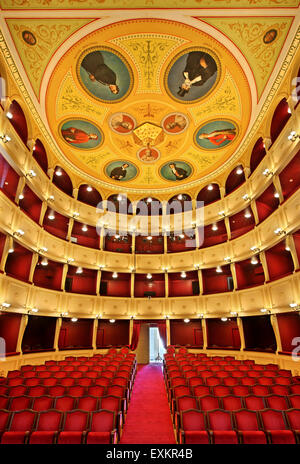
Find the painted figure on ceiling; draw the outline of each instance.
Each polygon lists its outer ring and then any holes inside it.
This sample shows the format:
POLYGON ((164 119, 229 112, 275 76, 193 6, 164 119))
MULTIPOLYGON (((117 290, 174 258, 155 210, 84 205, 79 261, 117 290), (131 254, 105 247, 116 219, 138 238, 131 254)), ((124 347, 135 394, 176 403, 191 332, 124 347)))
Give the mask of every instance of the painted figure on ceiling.
POLYGON ((110 177, 115 180, 119 180, 123 179, 126 175, 127 173, 127 169, 129 166, 129 164, 127 163, 123 163, 122 165, 111 170, 110 177))
POLYGON ((199 140, 200 139, 204 139, 209 140, 212 144, 216 145, 220 145, 226 141, 230 141, 234 139, 236 135, 236 129, 234 128, 232 129, 216 130, 212 132, 208 133, 202 133, 198 135, 199 140))
POLYGON ((173 173, 177 181, 178 180, 182 180, 188 177, 188 173, 185 169, 178 167, 177 167, 175 163, 171 163, 170 162, 169 167, 173 173))
POLYGON ((185 68, 183 72, 184 80, 179 89, 178 94, 180 97, 184 97, 186 93, 188 93, 192 85, 197 86, 201 86, 217 71, 217 67, 216 63, 212 57, 207 53, 200 51, 193 51, 188 54, 185 68))
POLYGON ((89 77, 92 81, 96 81, 100 83, 109 87, 110 91, 114 94, 119 94, 119 88, 116 84, 116 76, 115 72, 104 63, 103 54, 99 51, 93 51, 85 56, 81 64, 82 67, 89 73, 89 77))
POLYGON ((96 140, 98 139, 98 135, 94 133, 87 133, 81 129, 77 129, 73 127, 69 127, 71 128, 63 129, 61 131, 62 135, 67 142, 72 144, 77 144, 86 143, 90 140, 96 140))

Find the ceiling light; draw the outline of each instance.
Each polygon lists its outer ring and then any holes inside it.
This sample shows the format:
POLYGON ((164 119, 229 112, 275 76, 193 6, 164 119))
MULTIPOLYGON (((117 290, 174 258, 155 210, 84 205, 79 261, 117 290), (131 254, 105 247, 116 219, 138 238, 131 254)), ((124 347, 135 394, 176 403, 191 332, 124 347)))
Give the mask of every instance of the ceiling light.
POLYGON ((32 312, 36 313, 40 310, 36 308, 32 308, 31 311, 32 312))
POLYGON ((113 272, 112 277, 113 278, 115 279, 118 278, 118 273, 117 272, 113 272))
POLYGON ((54 220, 55 219, 55 215, 53 211, 48 214, 48 219, 50 220, 54 220))
POLYGON ((180 194, 177 196, 178 200, 182 200, 183 198, 182 194, 180 194))
POLYGON ((150 196, 147 200, 148 203, 151 203, 152 202, 152 198, 150 196))
POLYGON ((150 273, 148 273, 146 277, 148 278, 146 279, 152 279, 152 274, 150 273))
POLYGON ((204 317, 204 315, 202 312, 201 314, 197 314, 197 317, 202 318, 204 317))
POLYGON ((11 304, 6 302, 3 302, 2 305, 3 307, 8 308, 12 305, 11 304))
POLYGON ((223 322, 225 322, 229 319, 226 317, 222 317, 221 320, 223 322))
POLYGON ((279 198, 279 196, 280 196, 278 192, 275 192, 274 195, 275 198, 279 198))
POLYGON ((213 231, 217 231, 218 229, 218 227, 216 223, 212 225, 212 229, 213 231))
POLYGON ((265 308, 263 308, 259 310, 263 313, 266 313, 268 310, 265 308))
POLYGON ((247 194, 243 195, 242 198, 246 201, 249 199, 249 195, 247 194))
POLYGON ((85 224, 84 226, 83 224, 82 229, 83 232, 87 232, 88 230, 88 228, 85 224))
POLYGON ((93 190, 91 186, 88 186, 86 190, 89 192, 91 192, 93 190))
POLYGON ((288 305, 292 308, 294 308, 298 306, 297 303, 291 303, 288 305))
POLYGON ((9 247, 8 253, 13 253, 14 252, 14 248, 12 246, 10 249, 9 247))
POLYGON ((243 173, 243 169, 240 167, 239 166, 236 170, 236 174, 241 175, 243 173))
POLYGON ((194 268, 199 270, 200 268, 200 264, 194 264, 194 268))
POLYGON ((77 322, 78 320, 78 318, 74 317, 72 317, 71 320, 73 322, 77 322))
POLYGON ((109 322, 111 323, 115 323, 115 319, 110 319, 109 322))
POLYGON ((186 318, 184 320, 185 323, 189 323, 190 321, 190 319, 186 318))
POLYGON ((250 211, 248 210, 247 210, 244 215, 245 218, 250 218, 252 215, 250 211))
POLYGON ((43 258, 41 262, 42 267, 43 266, 47 266, 48 264, 48 259, 47 258, 43 258))
POLYGON ((63 172, 62 174, 62 171, 59 169, 55 171, 55 174, 58 176, 62 176, 63 172))
POLYGON ((148 241, 152 240, 152 236, 147 236, 147 240, 150 240, 148 241))
POLYGON ((10 141, 11 139, 8 135, 2 134, 4 135, 0 135, 0 139, 4 142, 2 143, 6 143, 10 141))
POLYGON ((12 119, 13 117, 13 115, 9 110, 6 114, 7 118, 12 119))
POLYGON ((182 271, 181 274, 181 278, 186 278, 186 272, 182 271))
POLYGON ((80 274, 84 272, 83 271, 82 267, 78 267, 76 271, 76 274, 80 274))
POLYGON ((19 198, 20 200, 24 199, 24 195, 22 192, 19 196, 19 198))
POLYGON ((258 258, 257 260, 256 256, 253 256, 251 259, 251 264, 254 265, 258 264, 258 258))
POLYGON ((218 273, 222 273, 223 272, 221 266, 217 266, 216 268, 216 272, 218 273))
POLYGON ((211 184, 209 184, 207 188, 207 190, 211 191, 212 189, 213 191, 213 185, 211 184))
POLYGON ((179 234, 179 236, 182 240, 185 236, 184 234, 179 234))
POLYGON ((120 201, 118 202, 122 201, 122 195, 118 195, 117 197, 117 201, 120 201))

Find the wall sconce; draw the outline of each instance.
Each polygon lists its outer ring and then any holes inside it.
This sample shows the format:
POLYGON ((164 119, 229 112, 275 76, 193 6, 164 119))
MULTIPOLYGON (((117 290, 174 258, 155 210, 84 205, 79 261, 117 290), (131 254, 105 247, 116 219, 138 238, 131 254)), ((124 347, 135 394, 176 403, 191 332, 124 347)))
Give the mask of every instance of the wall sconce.
POLYGON ((296 134, 298 133, 295 131, 291 131, 291 132, 288 137, 288 140, 292 141, 290 142, 294 142, 298 139, 296 138, 300 138, 300 134, 296 134))
POLYGON ((249 249, 255 253, 259 253, 260 252, 260 248, 256 247, 257 246, 253 246, 249 249))
POLYGON ((198 270, 200 269, 200 264, 194 264, 194 268, 198 270))
POLYGON ((263 171, 263 172, 262 174, 266 177, 273 176, 273 172, 271 171, 267 168, 263 171))
POLYGON ((190 321, 190 319, 186 318, 184 320, 185 323, 189 323, 190 321))
POLYGON ((72 317, 71 320, 73 322, 77 322, 78 320, 78 318, 74 317, 72 317))
POLYGON ((205 318, 204 317, 204 315, 202 312, 201 314, 197 314, 197 317, 201 319, 205 318))
POLYGON ((75 218, 79 217, 80 214, 78 212, 74 212, 72 216, 74 218, 75 218))
POLYGON ((6 308, 4 309, 8 309, 11 305, 10 303, 4 302, 1 304, 1 309, 6 308))
POLYGON ((8 119, 12 119, 13 117, 13 115, 9 110, 6 114, 6 116, 8 119))
POLYGON ((18 237, 19 237, 23 236, 25 232, 21 229, 19 229, 13 233, 13 236, 18 237))
POLYGON ((230 263, 231 263, 231 257, 225 257, 224 260, 225 262, 230 263))
POLYGON ((69 263, 74 262, 74 258, 67 258, 67 264, 71 264, 69 263))
POLYGON ((221 320, 223 322, 227 322, 228 318, 226 317, 222 317, 221 320))
POLYGON ((249 195, 247 194, 246 194, 242 196, 243 200, 248 201, 249 200, 250 202, 251 199, 249 195))
POLYGON ((260 308, 260 312, 264 313, 265 314, 271 314, 271 311, 270 310, 266 308, 262 308, 261 310, 260 308))
POLYGON ((111 323, 115 323, 115 319, 110 319, 109 322, 111 323))
POLYGON ((289 306, 295 310, 297 311, 300 310, 300 304, 294 303, 290 303, 289 306))
POLYGON ((275 228, 274 233, 279 236, 287 234, 286 233, 286 231, 279 227, 279 228, 276 229, 275 228))
POLYGON ((220 211, 219 213, 218 211, 218 215, 222 217, 225 217, 226 215, 225 211, 220 211))
POLYGON ((230 315, 233 316, 237 317, 238 315, 238 313, 233 311, 232 312, 231 310, 230 315))
POLYGON ((48 248, 44 247, 42 247, 38 249, 38 253, 47 252, 48 250, 48 248))
POLYGON ((55 200, 53 199, 55 199, 53 195, 50 195, 47 200, 47 201, 51 202, 55 200))
POLYGON ((36 177, 36 174, 34 170, 31 170, 27 172, 25 176, 28 178, 32 178, 36 177))
POLYGON ((67 312, 62 312, 60 315, 61 317, 68 316, 69 313, 67 312))
POLYGON ((2 134, 1 136, 0 134, 0 139, 4 142, 2 143, 6 143, 10 141, 11 141, 11 139, 8 135, 4 134, 2 134))

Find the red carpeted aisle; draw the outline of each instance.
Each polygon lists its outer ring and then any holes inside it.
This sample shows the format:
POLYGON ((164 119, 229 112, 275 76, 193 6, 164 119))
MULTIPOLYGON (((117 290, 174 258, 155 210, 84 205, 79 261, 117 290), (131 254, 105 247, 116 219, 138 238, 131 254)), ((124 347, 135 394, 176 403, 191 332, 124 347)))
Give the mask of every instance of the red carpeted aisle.
POLYGON ((162 371, 162 366, 157 364, 146 365, 138 366, 138 371, 136 376, 123 432, 120 442, 122 444, 176 444, 172 423, 162 371))

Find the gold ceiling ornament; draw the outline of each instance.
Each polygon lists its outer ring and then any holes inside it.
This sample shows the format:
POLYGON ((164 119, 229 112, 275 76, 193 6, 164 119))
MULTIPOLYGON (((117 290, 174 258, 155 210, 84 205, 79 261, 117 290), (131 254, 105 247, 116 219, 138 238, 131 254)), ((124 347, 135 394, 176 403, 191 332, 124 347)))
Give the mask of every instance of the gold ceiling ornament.
POLYGON ((163 128, 155 124, 149 122, 145 122, 133 130, 133 137, 136 144, 144 146, 157 145, 164 141, 164 132, 163 128))

